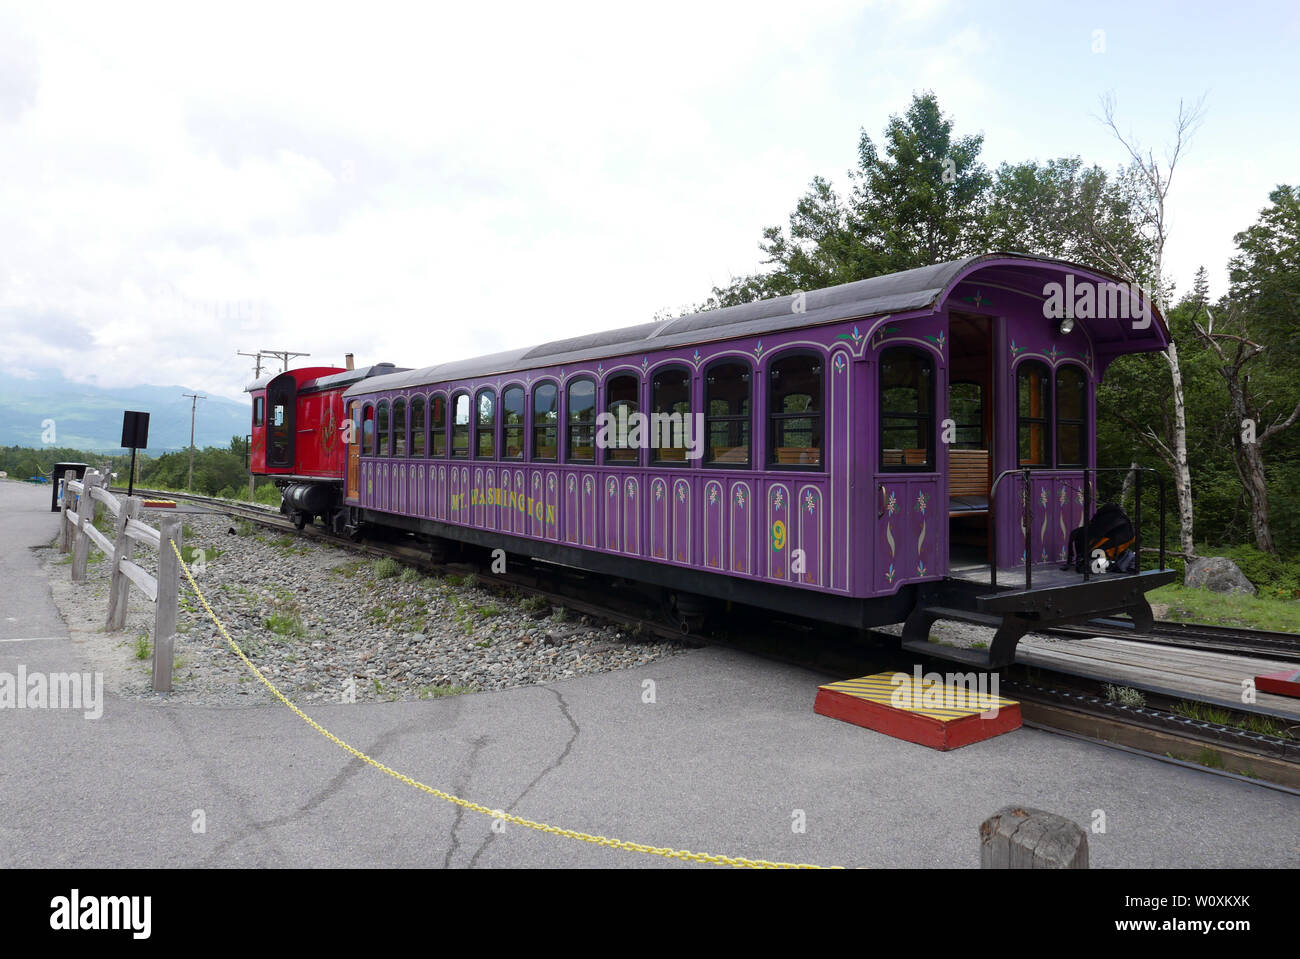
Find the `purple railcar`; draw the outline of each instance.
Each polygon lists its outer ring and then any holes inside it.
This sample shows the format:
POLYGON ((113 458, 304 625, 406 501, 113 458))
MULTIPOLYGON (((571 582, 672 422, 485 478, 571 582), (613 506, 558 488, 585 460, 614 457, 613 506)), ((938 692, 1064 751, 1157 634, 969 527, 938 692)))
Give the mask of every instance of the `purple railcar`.
POLYGON ((1119 355, 1167 347, 1165 320, 1143 294, 1110 276, 1063 261, 1009 254, 989 254, 770 300, 363 380, 345 391, 348 414, 356 422, 344 492, 349 525, 383 524, 636 579, 684 595, 730 599, 862 627, 910 619, 911 641, 923 640, 931 621, 949 615, 1007 625, 985 662, 1007 661, 1027 625, 1128 611, 1141 626, 1150 620, 1144 592, 1172 578, 1168 571, 1062 579, 1068 539, 1097 494, 1084 469, 1096 467, 1095 390, 1108 365, 1119 355), (625 433, 597 435, 600 413, 625 421, 634 413, 701 416, 695 449, 646 447, 625 433), (988 568, 1004 569, 1000 602, 989 606, 988 568), (1005 593, 1013 570, 1021 570, 1020 589, 1005 593))

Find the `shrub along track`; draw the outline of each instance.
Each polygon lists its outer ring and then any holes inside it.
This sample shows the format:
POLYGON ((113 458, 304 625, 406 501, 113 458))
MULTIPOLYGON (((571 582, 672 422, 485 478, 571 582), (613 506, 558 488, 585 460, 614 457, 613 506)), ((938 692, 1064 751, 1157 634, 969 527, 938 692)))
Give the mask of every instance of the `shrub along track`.
MULTIPOLYGON (((865 636, 878 640, 874 647, 862 642, 863 632, 827 624, 781 616, 766 610, 727 605, 724 625, 696 633, 697 622, 676 617, 634 583, 516 556, 511 558, 507 573, 490 572, 488 551, 466 546, 461 562, 433 562, 428 549, 400 541, 354 542, 309 525, 300 533, 363 555, 392 558, 429 572, 473 571, 481 584, 536 597, 576 612, 627 625, 633 630, 680 642, 690 633, 702 645, 719 645, 840 676, 894 669, 910 673, 917 658, 898 654, 895 635, 869 630, 865 636)), ((1203 710, 1204 719, 1174 712, 1175 697, 1150 694, 1123 702, 1103 695, 1104 682, 1057 671, 1019 666, 1004 670, 1000 693, 1021 702, 1025 724, 1147 755, 1153 758, 1300 794, 1300 725, 1279 724, 1263 710, 1203 710)), ((1159 622, 1153 635, 1137 635, 1122 621, 1100 621, 1097 628, 1073 627, 1046 631, 1064 637, 1113 636, 1139 642, 1300 661, 1300 635, 1186 623, 1159 622)), ((285 532, 300 532, 276 509, 183 493, 136 489, 138 493, 191 502, 285 532)), ((943 673, 960 668, 945 660, 921 660, 923 669, 943 673)))

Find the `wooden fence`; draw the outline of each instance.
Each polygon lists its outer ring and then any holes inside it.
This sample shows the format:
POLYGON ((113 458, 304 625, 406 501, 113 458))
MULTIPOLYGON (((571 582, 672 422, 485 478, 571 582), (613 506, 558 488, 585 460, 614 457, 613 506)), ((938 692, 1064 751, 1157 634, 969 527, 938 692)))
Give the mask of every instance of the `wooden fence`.
POLYGON ((98 547, 111 563, 110 594, 106 625, 110 632, 124 629, 132 584, 155 604, 152 679, 155 692, 171 692, 179 591, 179 563, 170 543, 174 541, 178 552, 182 544, 182 526, 179 516, 164 516, 157 530, 138 520, 143 501, 138 496, 120 499, 109 491, 109 477, 91 469, 82 481, 76 480, 74 471, 67 471, 63 480, 60 547, 63 553, 72 552, 72 581, 84 582, 91 543, 98 547), (157 576, 151 575, 132 560, 136 544, 149 546, 158 551, 157 576), (100 505, 116 518, 115 536, 112 541, 93 525, 100 505))

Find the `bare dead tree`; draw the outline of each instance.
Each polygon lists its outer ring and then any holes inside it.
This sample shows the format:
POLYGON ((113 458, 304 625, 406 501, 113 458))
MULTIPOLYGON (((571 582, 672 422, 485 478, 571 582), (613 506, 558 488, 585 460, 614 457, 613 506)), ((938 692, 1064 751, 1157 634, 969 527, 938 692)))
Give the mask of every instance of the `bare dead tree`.
POLYGON ((1267 348, 1249 338, 1245 319, 1232 303, 1228 306, 1228 320, 1240 334, 1216 328, 1216 318, 1208 306, 1199 305, 1192 319, 1192 326, 1199 340, 1214 353, 1229 393, 1234 429, 1234 463, 1250 504, 1252 529, 1258 549, 1277 555, 1270 528, 1268 496, 1262 450, 1264 443, 1300 420, 1300 403, 1288 415, 1280 414, 1266 427, 1260 430, 1258 424, 1268 404, 1258 404, 1250 394, 1249 375, 1245 370, 1247 364, 1264 354, 1267 348), (1203 326, 1199 321, 1202 311, 1207 319, 1203 326))

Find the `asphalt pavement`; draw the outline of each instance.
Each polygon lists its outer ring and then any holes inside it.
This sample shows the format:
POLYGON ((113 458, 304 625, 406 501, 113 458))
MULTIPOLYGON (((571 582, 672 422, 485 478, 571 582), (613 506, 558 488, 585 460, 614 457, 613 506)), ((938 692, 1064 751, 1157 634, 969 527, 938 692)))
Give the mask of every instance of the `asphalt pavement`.
MULTIPOLYGON (((1102 810, 1107 831, 1089 835, 1092 867, 1279 867, 1300 865, 1300 799, 1276 791, 1029 728, 943 754, 813 713, 816 687, 834 676, 709 647, 633 669, 526 688, 417 702, 313 706, 310 715, 344 740, 417 780, 490 807, 565 828, 653 845, 735 856, 847 866, 977 867, 979 823, 1008 802, 1038 807, 1090 825, 1102 810)), ((0 866, 255 866, 648 867, 684 864, 505 825, 420 792, 352 758, 280 705, 213 708, 144 703, 107 694, 101 719, 68 709, 0 709, 0 866)), ((0 481, 0 673, 80 671, 90 668, 54 608, 34 548, 51 542, 58 516, 49 512, 49 487, 0 481)))

